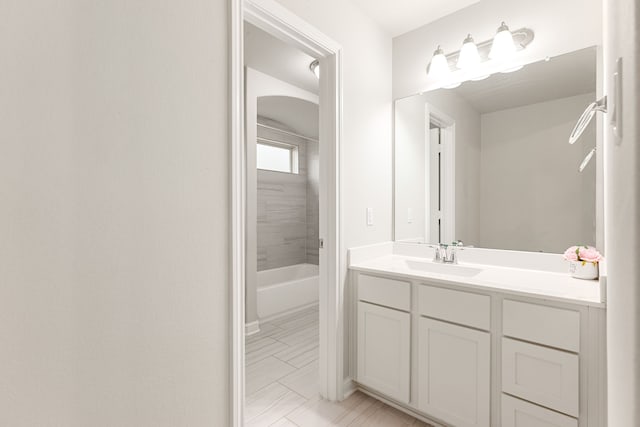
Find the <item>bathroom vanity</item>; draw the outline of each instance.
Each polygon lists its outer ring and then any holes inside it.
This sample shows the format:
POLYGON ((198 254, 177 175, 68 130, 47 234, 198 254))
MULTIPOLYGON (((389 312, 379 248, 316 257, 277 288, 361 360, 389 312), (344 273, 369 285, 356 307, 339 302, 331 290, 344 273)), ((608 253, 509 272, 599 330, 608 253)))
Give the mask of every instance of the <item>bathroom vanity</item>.
POLYGON ((349 267, 353 307, 353 376, 361 389, 414 414, 443 425, 462 427, 589 427, 606 425, 605 304, 602 300, 603 283, 570 278, 560 255, 481 249, 466 249, 459 253, 460 264, 452 265, 432 262, 433 250, 427 246, 394 242, 351 250, 349 267))

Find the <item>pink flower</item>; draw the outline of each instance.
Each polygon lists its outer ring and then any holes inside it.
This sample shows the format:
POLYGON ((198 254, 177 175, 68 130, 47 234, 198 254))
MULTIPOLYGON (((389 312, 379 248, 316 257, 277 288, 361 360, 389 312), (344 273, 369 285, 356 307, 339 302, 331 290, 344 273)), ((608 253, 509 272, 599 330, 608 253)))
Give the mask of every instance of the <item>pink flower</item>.
POLYGON ((601 254, 597 250, 595 247, 588 246, 584 246, 579 248, 579 259, 583 261, 595 263, 599 262, 602 258, 601 254))
POLYGON ((578 253, 578 247, 576 246, 572 246, 565 251, 563 256, 565 260, 570 261, 576 261, 578 260, 578 256, 577 251, 578 253))

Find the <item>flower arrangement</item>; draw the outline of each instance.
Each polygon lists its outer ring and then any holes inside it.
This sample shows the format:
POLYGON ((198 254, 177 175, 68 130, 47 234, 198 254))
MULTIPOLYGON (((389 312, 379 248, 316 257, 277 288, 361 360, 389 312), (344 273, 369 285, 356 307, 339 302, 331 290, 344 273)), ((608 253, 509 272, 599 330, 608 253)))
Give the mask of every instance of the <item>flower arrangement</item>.
POLYGON ((564 256, 565 260, 570 261, 579 261, 583 263, 583 265, 588 262, 596 264, 602 259, 602 256, 595 247, 587 246, 572 246, 565 251, 564 256))
POLYGON ((570 266, 569 270, 573 277, 584 279, 594 279, 598 278, 598 263, 602 260, 602 256, 595 247, 587 246, 572 246, 565 251, 563 256, 565 260, 570 261, 570 266))

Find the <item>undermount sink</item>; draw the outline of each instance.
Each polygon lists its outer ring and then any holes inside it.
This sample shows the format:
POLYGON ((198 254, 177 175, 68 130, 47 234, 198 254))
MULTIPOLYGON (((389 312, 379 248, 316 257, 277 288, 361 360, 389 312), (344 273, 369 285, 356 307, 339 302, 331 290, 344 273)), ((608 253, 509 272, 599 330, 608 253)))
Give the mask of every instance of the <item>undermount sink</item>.
POLYGON ((482 270, 478 268, 464 266, 453 264, 436 263, 427 261, 421 261, 405 260, 407 267, 412 270, 431 273, 442 274, 446 274, 465 277, 472 277, 480 273, 482 270))

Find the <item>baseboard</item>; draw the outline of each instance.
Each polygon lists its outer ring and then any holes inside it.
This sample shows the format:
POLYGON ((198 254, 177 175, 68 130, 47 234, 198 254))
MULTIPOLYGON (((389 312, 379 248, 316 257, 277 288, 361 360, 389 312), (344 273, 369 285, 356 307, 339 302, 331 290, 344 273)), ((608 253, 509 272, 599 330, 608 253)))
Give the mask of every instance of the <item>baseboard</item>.
POLYGON ((316 301, 309 304, 304 305, 272 315, 261 318, 260 319, 261 322, 266 322, 278 319, 295 313, 301 311, 317 306, 320 304, 316 301))
POLYGON ((347 398, 357 390, 357 386, 355 382, 350 378, 346 378, 343 383, 343 398, 345 399, 347 398))
POLYGON ((261 331, 260 330, 259 324, 260 322, 261 321, 257 320, 252 322, 245 324, 245 336, 248 336, 253 335, 261 331))

